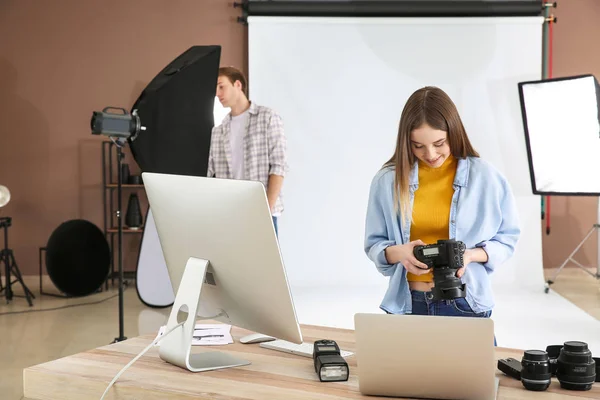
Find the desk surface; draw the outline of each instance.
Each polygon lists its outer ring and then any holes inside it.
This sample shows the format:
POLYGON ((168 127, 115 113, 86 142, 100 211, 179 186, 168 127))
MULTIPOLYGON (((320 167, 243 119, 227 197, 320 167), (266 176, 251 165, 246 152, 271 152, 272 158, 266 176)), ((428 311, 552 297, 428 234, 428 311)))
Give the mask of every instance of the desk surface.
MULTIPOLYGON (((193 352, 214 351, 226 351, 252 362, 248 366, 198 373, 190 372, 162 361, 158 355, 158 348, 151 349, 127 370, 110 390, 107 399, 219 399, 249 400, 282 399, 290 400, 319 399, 335 400, 360 398, 371 399, 385 398, 361 395, 358 390, 357 365, 354 355, 347 359, 352 374, 347 382, 321 383, 315 374, 312 359, 262 348, 257 344, 241 344, 237 339, 251 332, 232 326, 233 344, 216 347, 193 346, 193 352)), ((124 341, 27 368, 23 374, 25 398, 33 400, 64 400, 99 399, 109 383, 115 375, 153 340, 155 336, 141 336, 124 341)), ((505 376, 497 369, 497 375, 500 379, 499 399, 568 399, 600 398, 600 384, 596 384, 590 391, 578 392, 562 390, 555 378, 546 392, 531 392, 524 389, 521 382, 505 376)), ((323 339, 335 339, 342 349, 354 351, 355 347, 354 331, 348 330, 303 325, 302 330, 305 342, 323 339)), ((513 357, 521 360, 523 352, 519 350, 498 348, 496 356, 500 358, 513 357)))

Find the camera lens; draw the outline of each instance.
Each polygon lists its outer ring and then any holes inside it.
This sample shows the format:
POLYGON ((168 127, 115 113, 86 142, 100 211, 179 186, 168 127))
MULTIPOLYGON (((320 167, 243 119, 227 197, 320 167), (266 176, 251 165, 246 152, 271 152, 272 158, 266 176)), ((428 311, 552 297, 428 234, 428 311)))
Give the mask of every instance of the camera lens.
POLYGON ((551 380, 551 376, 549 358, 547 352, 540 350, 525 350, 521 363, 522 365, 521 376, 521 380, 524 387, 529 390, 536 391, 544 391, 549 387, 551 380))
POLYGON ((595 362, 589 349, 587 343, 576 341, 565 342, 557 361, 557 370, 556 375, 562 388, 570 390, 580 390, 578 391, 590 390, 596 377, 596 369, 595 362))

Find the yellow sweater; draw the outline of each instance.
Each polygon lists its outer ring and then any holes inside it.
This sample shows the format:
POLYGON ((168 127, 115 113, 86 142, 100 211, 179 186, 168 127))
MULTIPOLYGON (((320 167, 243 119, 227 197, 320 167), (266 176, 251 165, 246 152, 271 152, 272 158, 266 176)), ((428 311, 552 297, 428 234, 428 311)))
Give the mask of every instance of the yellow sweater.
MULTIPOLYGON (((442 239, 449 239, 449 223, 452 198, 454 192, 453 183, 458 162, 451 154, 439 168, 432 168, 420 161, 418 165, 418 172, 419 186, 415 192, 410 237, 411 241, 420 240, 427 244, 433 244, 442 239)), ((408 281, 418 281, 433 282, 433 272, 421 275, 406 274, 408 281)))

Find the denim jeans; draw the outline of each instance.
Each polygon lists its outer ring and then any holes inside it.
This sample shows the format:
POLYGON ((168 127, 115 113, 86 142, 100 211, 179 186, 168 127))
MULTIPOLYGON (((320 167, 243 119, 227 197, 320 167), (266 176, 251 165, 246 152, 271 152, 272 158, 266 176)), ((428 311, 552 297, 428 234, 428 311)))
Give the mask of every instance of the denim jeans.
POLYGON ((479 313, 475 313, 464 298, 458 298, 451 300, 445 300, 433 301, 433 296, 432 292, 426 292, 411 290, 412 304, 412 313, 416 315, 429 315, 452 316, 461 316, 468 317, 487 318, 491 316, 491 311, 479 313))
MULTIPOLYGON (((488 311, 479 313, 475 313, 464 298, 458 298, 451 300, 443 300, 433 301, 433 294, 430 292, 411 290, 412 304, 412 315, 419 315, 445 316, 464 317, 489 318, 492 312, 488 311)), ((494 337, 494 346, 498 345, 497 344, 495 336, 494 337)))
POLYGON ((278 231, 277 218, 279 217, 272 216, 273 224, 275 229, 276 235, 277 237, 278 235, 278 231))

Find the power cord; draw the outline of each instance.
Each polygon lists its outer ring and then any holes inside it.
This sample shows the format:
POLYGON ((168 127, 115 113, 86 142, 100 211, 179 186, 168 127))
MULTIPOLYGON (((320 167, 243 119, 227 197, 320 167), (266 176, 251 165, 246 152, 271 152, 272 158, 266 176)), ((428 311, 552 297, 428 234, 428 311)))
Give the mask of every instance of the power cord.
POLYGON ((102 303, 106 301, 114 298, 118 296, 117 294, 111 296, 97 301, 81 303, 57 307, 41 309, 26 310, 20 311, 16 311, 0 313, 0 316, 16 314, 33 313, 38 312, 49 311, 53 311, 76 307, 88 305, 93 305, 102 303))
POLYGON ((113 379, 109 384, 102 396, 100 400, 104 400, 105 397, 110 389, 122 374, 136 361, 150 349, 157 344, 164 338, 172 332, 177 328, 183 325, 186 322, 184 321, 175 326, 161 336, 157 338, 140 353, 123 368, 113 379))
MULTIPOLYGON (((103 400, 110 389, 122 374, 136 361, 150 349, 155 346, 163 339, 177 328, 183 325, 186 321, 184 321, 176 325, 168 331, 162 335, 158 337, 149 345, 132 360, 117 374, 109 384, 105 391, 100 400, 103 400)), ((216 315, 209 317, 196 317, 196 320, 205 320, 214 319, 223 316, 229 317, 224 310, 220 309, 220 312, 216 315)))

